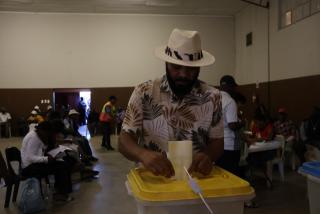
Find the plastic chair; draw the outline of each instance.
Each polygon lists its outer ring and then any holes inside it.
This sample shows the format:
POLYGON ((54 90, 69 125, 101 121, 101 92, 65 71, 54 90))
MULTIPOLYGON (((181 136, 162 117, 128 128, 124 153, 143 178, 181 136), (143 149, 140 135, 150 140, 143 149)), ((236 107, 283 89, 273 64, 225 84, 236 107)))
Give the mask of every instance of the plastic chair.
POLYGON ((9 206, 11 196, 12 188, 14 184, 13 180, 11 179, 10 174, 8 170, 7 166, 1 152, 0 153, 0 178, 4 179, 5 185, 7 189, 6 190, 6 194, 5 199, 4 208, 8 208, 9 206))
POLYGON ((284 160, 285 144, 285 140, 284 136, 280 135, 276 135, 275 139, 274 140, 281 142, 280 153, 273 159, 267 162, 267 170, 266 172, 268 177, 272 182, 273 167, 276 163, 278 165, 279 173, 280 173, 281 181, 284 181, 284 160))
POLYGON ((288 137, 290 138, 286 140, 285 151, 286 158, 289 162, 291 168, 294 172, 296 169, 296 167, 300 165, 300 160, 295 151, 293 147, 295 143, 300 142, 300 137, 298 129, 296 129, 295 133, 295 137, 294 135, 293 139, 289 139, 292 137, 288 137))
MULTIPOLYGON (((11 148, 6 148, 5 151, 8 168, 9 173, 12 180, 14 184, 14 190, 13 195, 12 202, 15 202, 17 197, 19 187, 20 183, 21 180, 25 180, 27 178, 22 176, 21 175, 21 169, 22 171, 21 164, 21 154, 20 150, 16 147, 9 147, 11 148), (13 165, 13 162, 18 162, 18 170, 16 171, 12 165, 13 165)), ((45 178, 47 184, 49 184, 49 180, 47 176, 43 177, 35 177, 39 180, 40 184, 40 187, 42 195, 43 196, 41 181, 42 178, 45 178)))
POLYGON ((14 182, 14 190, 13 195, 12 202, 15 202, 16 200, 19 187, 21 178, 20 174, 21 170, 21 154, 19 149, 15 147, 5 148, 5 152, 8 168, 8 170, 13 182, 14 182), (16 171, 12 165, 12 162, 17 162, 18 164, 18 170, 16 171))

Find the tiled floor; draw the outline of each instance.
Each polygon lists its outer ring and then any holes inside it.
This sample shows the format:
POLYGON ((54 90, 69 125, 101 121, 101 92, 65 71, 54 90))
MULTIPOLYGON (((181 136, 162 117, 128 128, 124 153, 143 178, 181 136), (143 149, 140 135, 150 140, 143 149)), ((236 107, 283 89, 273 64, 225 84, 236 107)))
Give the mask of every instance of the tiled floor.
MULTIPOLYGON (((101 137, 93 137, 90 141, 96 155, 100 161, 93 167, 101 172, 98 179, 90 182, 81 182, 74 185, 75 190, 73 194, 75 200, 65 205, 56 205, 44 213, 66 213, 71 214, 98 213, 96 214, 108 213, 113 214, 136 213, 136 205, 134 200, 128 196, 124 183, 126 179, 126 175, 133 164, 125 159, 121 154, 116 151, 111 152, 101 148, 100 145, 101 137)), ((266 187, 264 180, 258 177, 255 182, 255 186, 259 208, 251 209, 245 209, 245 214, 264 214, 268 213, 277 214, 300 214, 309 213, 308 208, 308 203, 305 179, 297 173, 287 170, 285 176, 285 182, 283 183, 277 180, 278 176, 275 169, 275 175, 274 188, 271 190, 266 187)), ((14 214, 19 212, 15 204, 10 204, 10 208, 6 209, 3 208, 5 188, 0 188, 0 214, 14 214)), ((0 139, 0 150, 4 155, 4 148, 11 146, 15 146, 20 147, 22 138, 11 138, 9 139, 0 139)), ((115 149, 117 141, 115 136, 112 140, 115 149)))

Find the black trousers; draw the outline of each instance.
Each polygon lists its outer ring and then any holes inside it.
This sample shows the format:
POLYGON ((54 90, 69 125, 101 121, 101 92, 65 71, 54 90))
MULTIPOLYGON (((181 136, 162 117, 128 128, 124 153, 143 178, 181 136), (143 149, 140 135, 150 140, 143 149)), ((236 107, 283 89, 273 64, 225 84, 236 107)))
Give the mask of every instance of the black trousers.
POLYGON ((92 156, 92 152, 89 142, 86 138, 82 136, 83 137, 80 137, 76 138, 76 140, 83 153, 88 156, 92 156))
POLYGON ((55 182, 54 186, 57 192, 57 193, 64 194, 68 194, 72 192, 71 171, 70 164, 64 161, 55 161, 51 163, 35 163, 30 165, 22 170, 22 176, 27 177, 34 177, 41 178, 50 175, 54 175, 55 177, 55 182))
POLYGON ((101 147, 102 146, 109 148, 111 147, 111 141, 110 137, 112 129, 111 131, 111 124, 107 122, 102 122, 102 133, 103 135, 101 147))
POLYGON ((228 150, 224 150, 224 153, 216 163, 217 165, 230 172, 238 176, 240 176, 240 169, 239 165, 240 157, 240 150, 236 150, 232 151, 228 150))
POLYGON ((1 126, 0 128, 1 132, 0 134, 2 138, 7 137, 5 138, 9 138, 9 123, 5 122, 6 123, 1 123, 0 126, 1 126))

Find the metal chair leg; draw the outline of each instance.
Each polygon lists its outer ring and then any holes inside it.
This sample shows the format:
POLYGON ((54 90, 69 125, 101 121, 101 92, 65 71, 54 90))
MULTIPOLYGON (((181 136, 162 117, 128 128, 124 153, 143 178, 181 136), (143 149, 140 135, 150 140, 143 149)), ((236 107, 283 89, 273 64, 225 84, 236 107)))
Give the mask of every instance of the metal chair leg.
POLYGON ((4 208, 8 208, 9 206, 11 196, 12 188, 13 185, 11 184, 9 185, 7 185, 6 193, 5 200, 4 208))
POLYGON ((16 202, 18 192, 20 183, 20 181, 16 182, 14 186, 14 190, 13 195, 12 202, 16 202))

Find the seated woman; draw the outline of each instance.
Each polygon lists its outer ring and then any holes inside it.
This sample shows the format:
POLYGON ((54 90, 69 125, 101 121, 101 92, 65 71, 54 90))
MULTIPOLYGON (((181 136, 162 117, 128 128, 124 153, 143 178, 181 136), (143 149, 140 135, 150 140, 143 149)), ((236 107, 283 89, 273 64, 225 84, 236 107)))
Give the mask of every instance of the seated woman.
POLYGON ((273 124, 264 116, 260 114, 256 114, 254 118, 254 121, 251 128, 252 136, 247 139, 250 145, 256 142, 266 141, 267 142, 273 140, 273 139, 275 135, 273 124))
MULTIPOLYGON (((254 118, 254 120, 253 124, 251 128, 252 134, 252 136, 246 137, 246 141, 248 145, 249 146, 257 142, 260 142, 265 141, 266 143, 274 139, 275 134, 274 131, 273 125, 264 115, 260 114, 256 114, 254 118)), ((269 150, 265 151, 250 153, 247 158, 247 162, 252 166, 256 166, 263 165, 268 161, 273 159, 276 155, 276 150, 269 150)))

